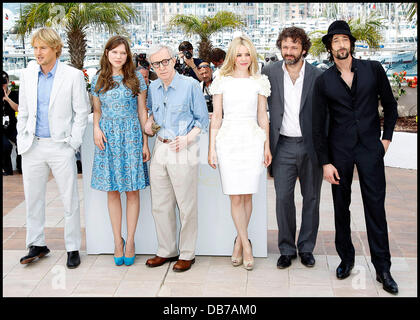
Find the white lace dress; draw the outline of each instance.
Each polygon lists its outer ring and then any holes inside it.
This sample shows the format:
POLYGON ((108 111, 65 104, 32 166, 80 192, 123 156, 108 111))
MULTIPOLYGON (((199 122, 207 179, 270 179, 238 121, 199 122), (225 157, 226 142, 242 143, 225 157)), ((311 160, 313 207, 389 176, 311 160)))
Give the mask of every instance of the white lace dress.
POLYGON ((269 79, 264 75, 257 75, 247 78, 234 78, 230 76, 215 78, 210 88, 210 94, 222 94, 224 118, 220 129, 216 136, 216 149, 222 184, 223 193, 228 195, 247 194, 252 194, 257 192, 260 175, 263 169, 264 153, 264 143, 267 137, 264 130, 258 126, 257 117, 258 94, 268 97, 271 93, 269 79))

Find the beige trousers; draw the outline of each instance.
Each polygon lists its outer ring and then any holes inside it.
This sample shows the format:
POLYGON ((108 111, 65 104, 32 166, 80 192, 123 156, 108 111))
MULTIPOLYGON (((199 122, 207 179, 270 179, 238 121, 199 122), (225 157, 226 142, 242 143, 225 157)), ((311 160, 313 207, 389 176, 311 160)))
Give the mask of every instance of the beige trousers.
POLYGON ((195 256, 195 251, 197 235, 197 194, 198 172, 198 141, 192 144, 177 153, 170 150, 169 145, 162 142, 157 139, 153 150, 150 166, 150 176, 152 209, 157 235, 158 245, 157 256, 164 257, 173 257, 178 255, 176 239, 176 214, 175 210, 177 204, 180 214, 179 259, 186 260, 192 260, 195 256))

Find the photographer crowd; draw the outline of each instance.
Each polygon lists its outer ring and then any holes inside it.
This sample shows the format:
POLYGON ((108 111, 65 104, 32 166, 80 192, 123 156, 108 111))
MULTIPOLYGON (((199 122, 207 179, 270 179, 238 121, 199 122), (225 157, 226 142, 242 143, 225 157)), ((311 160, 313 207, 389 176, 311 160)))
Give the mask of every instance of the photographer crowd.
MULTIPOLYGON (((18 92, 9 88, 9 75, 4 71, 2 71, 2 119, 3 123, 2 128, 2 175, 13 175, 13 168, 11 156, 13 148, 12 141, 15 146, 17 143, 16 139, 17 135, 16 125, 17 123, 16 114, 18 111, 18 92)), ((22 173, 21 166, 21 156, 17 154, 16 159, 16 166, 19 173, 22 173)))

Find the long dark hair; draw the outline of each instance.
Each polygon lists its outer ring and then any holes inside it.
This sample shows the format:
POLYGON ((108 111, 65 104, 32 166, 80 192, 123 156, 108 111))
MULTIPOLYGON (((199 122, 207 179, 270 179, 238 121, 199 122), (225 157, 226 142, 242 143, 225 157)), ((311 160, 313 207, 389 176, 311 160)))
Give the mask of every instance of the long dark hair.
MULTIPOLYGON (((328 54, 328 58, 330 62, 334 62, 334 58, 332 52, 332 40, 333 36, 331 36, 326 39, 326 43, 325 46, 327 50, 328 54)), ((350 48, 350 53, 352 57, 354 57, 355 47, 355 41, 352 40, 351 37, 349 37, 351 45, 350 48)))
POLYGON ((95 92, 99 93, 99 91, 103 93, 118 86, 118 84, 113 80, 112 75, 112 66, 108 58, 108 52, 121 44, 124 44, 127 55, 127 59, 125 63, 122 68, 123 76, 123 84, 132 91, 133 96, 137 96, 140 92, 140 84, 138 79, 135 73, 135 67, 133 63, 133 59, 131 51, 129 45, 128 40, 124 37, 118 35, 110 38, 106 44, 103 55, 100 60, 100 66, 98 80, 95 88, 95 92))

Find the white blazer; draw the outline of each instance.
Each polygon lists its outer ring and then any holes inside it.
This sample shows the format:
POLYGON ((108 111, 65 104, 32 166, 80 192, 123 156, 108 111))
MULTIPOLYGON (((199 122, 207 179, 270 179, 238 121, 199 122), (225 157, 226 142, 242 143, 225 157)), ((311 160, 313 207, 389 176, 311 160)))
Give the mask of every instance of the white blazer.
MULTIPOLYGON (((90 104, 83 73, 79 70, 59 61, 57 67, 50 96, 48 116, 49 126, 51 137, 55 142, 66 142, 76 150, 81 144, 89 113, 91 108, 90 104)), ((19 107, 17 119, 17 145, 19 154, 26 152, 31 146, 35 135, 37 116, 37 90, 39 65, 25 68, 20 78, 19 99, 19 107)))

